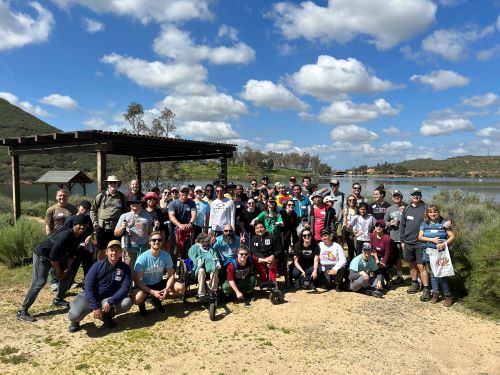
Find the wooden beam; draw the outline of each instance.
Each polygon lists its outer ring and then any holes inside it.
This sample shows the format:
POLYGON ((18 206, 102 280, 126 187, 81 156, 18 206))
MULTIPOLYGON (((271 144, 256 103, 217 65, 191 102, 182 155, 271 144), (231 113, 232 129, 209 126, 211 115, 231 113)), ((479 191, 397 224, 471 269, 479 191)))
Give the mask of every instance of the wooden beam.
POLYGON ((107 142, 90 142, 81 143, 83 142, 75 143, 74 142, 59 144, 38 144, 14 146, 9 146, 9 154, 14 155, 44 154, 76 153, 92 153, 98 150, 108 151, 109 146, 107 142))
POLYGON ((135 168, 136 178, 138 181, 139 187, 139 191, 142 191, 142 174, 141 165, 141 161, 135 158, 134 157, 135 168))
POLYGON ((19 159, 18 155, 11 156, 12 178, 13 207, 14 220, 16 223, 21 215, 20 187, 19 159))
POLYGON ((227 183, 228 176, 227 167, 227 158, 224 157, 220 159, 220 182, 222 185, 226 185, 227 183))
POLYGON ((96 155, 97 157, 97 191, 99 192, 105 188, 104 185, 104 181, 106 178, 106 153, 102 151, 97 151, 96 155))

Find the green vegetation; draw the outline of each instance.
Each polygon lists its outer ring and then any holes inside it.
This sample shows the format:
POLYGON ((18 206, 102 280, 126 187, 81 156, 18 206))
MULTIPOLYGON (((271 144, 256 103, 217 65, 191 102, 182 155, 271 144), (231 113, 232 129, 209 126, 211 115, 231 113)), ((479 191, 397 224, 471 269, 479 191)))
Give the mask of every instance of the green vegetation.
POLYGON ((442 216, 451 218, 456 239, 450 250, 455 271, 455 276, 450 279, 450 285, 454 293, 459 297, 463 297, 463 301, 466 306, 472 309, 495 318, 500 318, 500 281, 498 277, 500 269, 500 239, 498 235, 500 228, 499 204, 492 202, 481 202, 477 196, 464 194, 459 191, 444 191, 434 196, 432 202, 440 208, 442 216))
POLYGON ((358 174, 406 175, 415 176, 463 176, 500 177, 500 156, 473 156, 469 155, 450 158, 444 160, 422 159, 409 160, 398 163, 389 163, 387 162, 370 167, 363 165, 352 169, 353 173, 358 174))
POLYGON ((6 227, 2 228, 0 238, 0 263, 12 267, 20 265, 27 261, 32 256, 32 251, 36 244, 41 243, 45 238, 44 225, 21 217, 14 226, 6 227))

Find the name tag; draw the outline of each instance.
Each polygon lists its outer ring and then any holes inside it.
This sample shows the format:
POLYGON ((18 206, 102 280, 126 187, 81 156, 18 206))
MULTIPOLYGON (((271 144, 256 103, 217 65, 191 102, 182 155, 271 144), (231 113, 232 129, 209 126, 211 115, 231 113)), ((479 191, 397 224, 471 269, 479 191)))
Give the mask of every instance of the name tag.
POLYGON ((122 206, 121 202, 117 202, 116 205, 117 208, 121 208, 122 206))
POLYGON ((270 245, 271 243, 270 239, 265 239, 265 245, 270 245))
POLYGON ((438 233, 438 230, 434 229, 430 230, 430 233, 438 233))
POLYGON ((257 247, 259 246, 259 243, 254 243, 254 246, 257 247))
POLYGON ((412 216, 407 216, 407 220, 412 220, 415 218, 412 216))
POLYGON ((59 213, 58 212, 57 217, 62 217, 65 215, 63 213, 59 213))
POLYGON ((122 280, 122 276, 118 275, 116 275, 114 279, 116 281, 121 281, 122 280))

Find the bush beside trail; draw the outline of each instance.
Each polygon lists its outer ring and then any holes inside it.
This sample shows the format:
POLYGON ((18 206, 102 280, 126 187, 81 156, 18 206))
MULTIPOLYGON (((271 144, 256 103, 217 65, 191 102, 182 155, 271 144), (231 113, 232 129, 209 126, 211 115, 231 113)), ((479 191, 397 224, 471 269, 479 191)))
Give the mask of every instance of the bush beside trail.
POLYGON ((481 202, 478 196, 465 194, 459 191, 443 191, 434 196, 431 203, 435 204, 440 208, 442 216, 451 219, 456 239, 450 250, 455 273, 454 277, 450 278, 450 286, 456 297, 461 298, 467 307, 482 313, 496 318, 500 318, 500 300, 498 294, 500 290, 500 239, 498 235, 500 231, 500 205, 492 201, 481 202))
POLYGON ((0 263, 4 264, 9 267, 13 267, 21 265, 26 262, 31 258, 33 249, 36 244, 40 243, 46 238, 44 230, 44 225, 34 221, 26 219, 21 217, 14 226, 0 228, 1 229, 0 240, 0 263))

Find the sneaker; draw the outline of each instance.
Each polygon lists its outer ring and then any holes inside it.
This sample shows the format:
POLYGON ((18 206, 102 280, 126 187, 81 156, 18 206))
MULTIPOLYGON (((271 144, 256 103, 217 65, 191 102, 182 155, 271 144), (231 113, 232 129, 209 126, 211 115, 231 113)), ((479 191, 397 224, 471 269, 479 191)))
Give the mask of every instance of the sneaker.
POLYGON ((447 296, 449 297, 445 297, 443 305, 445 307, 451 307, 453 304, 453 300, 451 296, 447 296))
POLYGON ((414 282, 412 282, 411 286, 407 289, 407 293, 409 294, 413 294, 418 292, 419 291, 419 287, 418 283, 414 282))
POLYGON ((53 292, 56 292, 59 286, 59 284, 57 283, 52 283, 50 287, 53 292))
POLYGON ((421 301, 423 302, 427 302, 431 300, 431 293, 429 289, 424 289, 421 297, 420 298, 421 301))
POLYGON ((54 298, 52 302, 52 306, 53 305, 57 307, 65 308, 69 308, 70 306, 70 305, 66 300, 62 299, 54 298))
POLYGON ((392 282, 393 285, 400 285, 404 283, 404 281, 403 277, 399 276, 397 276, 392 282))
POLYGON ((70 333, 74 333, 80 330, 81 328, 80 323, 78 322, 71 322, 69 326, 68 330, 70 333))
POLYGON ((294 288, 296 289, 300 289, 301 288, 299 279, 295 280, 294 284, 294 288))
POLYGON ((146 317, 148 314, 148 312, 147 312, 145 303, 142 303, 138 305, 139 307, 139 312, 141 316, 146 317))
POLYGON ((371 296, 378 298, 383 298, 384 294, 379 290, 373 290, 371 294, 371 296))
POLYGON ((160 300, 156 298, 151 298, 151 303, 157 312, 163 313, 165 312, 165 308, 163 306, 160 300))
POLYGON ((263 291, 265 291, 269 290, 269 283, 267 282, 262 282, 260 285, 260 289, 263 291))
POLYGON ((198 295, 197 298, 199 303, 203 303, 208 301, 209 299, 209 297, 207 295, 203 294, 202 295, 198 295))
POLYGON ((103 327, 110 329, 116 327, 117 325, 113 319, 109 314, 103 314, 103 327))
POLYGON ((338 293, 342 292, 341 286, 340 285, 336 285, 335 291, 338 293))
POLYGON ((430 303, 435 304, 439 302, 439 293, 435 292, 432 293, 432 299, 431 297, 430 303))
POLYGON ((28 322, 32 322, 36 321, 36 318, 35 318, 29 314, 27 310, 18 310, 16 313, 16 318, 20 320, 28 322))
POLYGON ((71 285, 70 289, 75 289, 79 287, 79 284, 75 282, 71 285))

